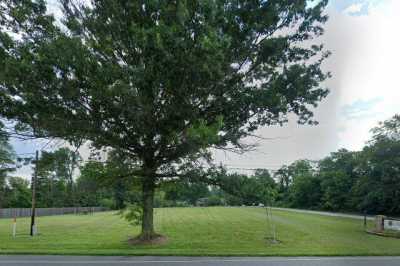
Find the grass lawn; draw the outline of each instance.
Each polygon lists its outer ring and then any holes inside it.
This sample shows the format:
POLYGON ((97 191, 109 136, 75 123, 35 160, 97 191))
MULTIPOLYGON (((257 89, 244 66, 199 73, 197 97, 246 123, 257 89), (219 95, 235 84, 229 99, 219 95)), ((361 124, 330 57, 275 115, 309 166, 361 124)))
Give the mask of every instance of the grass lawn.
POLYGON ((0 219, 0 253, 63 254, 133 255, 267 255, 383 255, 400 255, 400 239, 381 237, 364 233, 361 220, 324 216, 313 214, 305 214, 283 211, 274 211, 274 216, 279 244, 272 244, 265 240, 268 227, 264 208, 238 208, 211 207, 207 208, 174 208, 156 209, 156 231, 168 236, 169 240, 167 244, 155 246, 129 246, 126 239, 139 233, 139 227, 132 227, 113 212, 99 213, 92 215, 73 215, 42 217, 37 218, 39 235, 33 238, 29 237, 29 218, 19 218, 17 227, 18 235, 14 240, 11 235, 12 224, 10 219, 0 219))

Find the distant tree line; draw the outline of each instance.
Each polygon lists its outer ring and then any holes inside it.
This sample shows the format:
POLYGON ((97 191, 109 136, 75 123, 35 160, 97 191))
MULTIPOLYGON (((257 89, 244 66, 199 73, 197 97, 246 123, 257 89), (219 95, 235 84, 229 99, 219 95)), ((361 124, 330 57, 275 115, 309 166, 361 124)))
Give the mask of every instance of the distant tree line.
MULTIPOLYGON (((341 149, 318 161, 298 160, 273 172, 262 168, 249 175, 223 171, 216 176, 209 177, 213 184, 189 181, 175 183, 173 179, 158 186, 155 195, 155 207, 188 206, 205 206, 228 205, 232 206, 251 205, 271 205, 284 207, 373 214, 382 213, 392 215, 400 215, 400 116, 397 115, 371 130, 372 137, 361 151, 351 151, 341 149)), ((38 207, 95 206, 104 206, 115 209, 124 208, 127 204, 140 203, 142 196, 139 180, 124 175, 135 167, 135 162, 129 160, 116 150, 109 152, 105 161, 95 154, 85 161, 76 153, 67 148, 61 148, 51 152, 43 152, 37 164, 37 195, 38 207)), ((2 208, 11 207, 29 207, 31 198, 29 180, 8 175, 16 168, 16 157, 6 137, 0 138, 0 203, 2 208)))
MULTIPOLYGON (((231 205, 271 205, 285 207, 320 210, 376 214, 381 213, 391 215, 400 215, 400 115, 396 115, 390 119, 381 123, 371 130, 372 137, 360 151, 349 151, 345 149, 341 149, 318 161, 298 160, 289 165, 282 167, 273 173, 265 169, 258 169, 252 176, 236 173, 228 173, 215 177, 217 186, 200 196, 210 199, 212 203, 231 205)), ((188 187, 181 188, 174 186, 174 195, 180 195, 173 200, 187 201, 191 196, 190 204, 194 204, 194 186, 188 191, 188 187)))
POLYGON ((275 204, 296 208, 319 209, 332 211, 359 212, 373 214, 382 213, 396 215, 400 215, 400 116, 396 114, 393 118, 379 124, 379 126, 371 130, 373 136, 361 151, 350 151, 342 149, 332 153, 324 159, 314 162, 306 160, 299 160, 288 166, 284 166, 275 173, 275 179, 278 183, 278 192, 275 204))

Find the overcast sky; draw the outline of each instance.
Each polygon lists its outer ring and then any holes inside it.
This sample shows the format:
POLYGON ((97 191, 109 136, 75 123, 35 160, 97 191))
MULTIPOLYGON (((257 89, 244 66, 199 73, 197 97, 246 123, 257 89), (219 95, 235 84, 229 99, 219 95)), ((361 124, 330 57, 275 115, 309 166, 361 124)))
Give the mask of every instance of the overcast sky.
MULTIPOLYGON (((340 148, 345 148, 351 150, 359 150, 370 137, 369 129, 376 125, 378 121, 388 119, 396 113, 400 113, 400 91, 398 79, 399 75, 400 51, 400 0, 331 0, 327 11, 330 18, 325 27, 325 34, 321 40, 333 54, 326 62, 324 68, 332 73, 332 78, 324 84, 331 90, 330 94, 315 111, 315 117, 320 123, 316 126, 303 126, 295 124, 295 119, 283 127, 271 127, 259 129, 258 134, 271 140, 258 141, 259 146, 256 151, 241 155, 218 152, 215 159, 233 168, 263 168, 276 169, 284 164, 288 164, 299 159, 319 159, 340 148)), ((17 153, 29 153, 43 146, 43 142, 37 143, 12 141, 17 153)), ((29 177, 31 172, 30 167, 25 167, 18 170, 15 175, 29 177)), ((48 149, 57 144, 52 142, 48 149)))

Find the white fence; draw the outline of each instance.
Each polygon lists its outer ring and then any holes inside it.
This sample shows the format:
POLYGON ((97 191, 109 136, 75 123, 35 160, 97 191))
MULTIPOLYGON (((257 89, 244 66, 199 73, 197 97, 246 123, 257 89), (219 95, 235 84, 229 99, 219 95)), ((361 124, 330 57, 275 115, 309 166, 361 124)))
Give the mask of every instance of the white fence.
MULTIPOLYGON (((75 214, 90 214, 96 212, 100 212, 109 210, 108 208, 102 207, 66 207, 62 208, 36 208, 36 216, 49 216, 54 215, 75 214)), ((31 208, 9 208, 5 209, 0 209, 0 218, 26 217, 31 216, 31 208)))

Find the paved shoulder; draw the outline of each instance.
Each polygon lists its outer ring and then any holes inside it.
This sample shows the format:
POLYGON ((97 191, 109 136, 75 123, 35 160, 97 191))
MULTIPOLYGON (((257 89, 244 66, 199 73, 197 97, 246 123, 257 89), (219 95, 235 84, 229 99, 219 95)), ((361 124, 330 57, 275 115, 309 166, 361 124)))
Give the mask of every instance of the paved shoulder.
MULTIPOLYGON (((292 212, 305 213, 321 215, 327 216, 340 217, 356 219, 364 219, 364 216, 355 214, 350 214, 340 213, 321 211, 316 211, 299 209, 285 208, 274 207, 271 209, 276 210, 288 211, 292 212)), ((369 220, 373 220, 375 218, 371 216, 367 216, 368 221, 369 220)))
POLYGON ((68 265, 107 265, 114 266, 137 265, 157 266, 161 265, 172 266, 192 265, 201 266, 318 266, 329 266, 338 265, 343 266, 347 265, 352 266, 373 266, 377 265, 384 266, 396 266, 400 265, 400 257, 136 257, 106 256, 18 256, 0 256, 0 265, 24 266, 29 265, 37 266, 42 265, 55 265, 59 266, 68 265))

